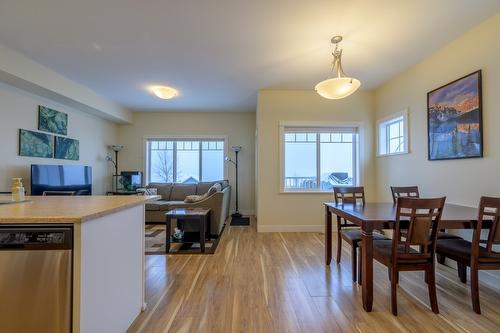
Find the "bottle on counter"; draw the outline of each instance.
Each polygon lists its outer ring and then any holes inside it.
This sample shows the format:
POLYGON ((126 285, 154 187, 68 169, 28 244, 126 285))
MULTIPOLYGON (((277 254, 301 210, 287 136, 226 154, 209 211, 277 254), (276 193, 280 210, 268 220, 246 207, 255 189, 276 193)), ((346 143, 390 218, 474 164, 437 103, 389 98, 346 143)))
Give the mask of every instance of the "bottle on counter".
POLYGON ((12 182, 13 181, 11 190, 12 194, 12 201, 16 201, 20 202, 25 200, 25 190, 22 183, 22 178, 12 178, 12 182))

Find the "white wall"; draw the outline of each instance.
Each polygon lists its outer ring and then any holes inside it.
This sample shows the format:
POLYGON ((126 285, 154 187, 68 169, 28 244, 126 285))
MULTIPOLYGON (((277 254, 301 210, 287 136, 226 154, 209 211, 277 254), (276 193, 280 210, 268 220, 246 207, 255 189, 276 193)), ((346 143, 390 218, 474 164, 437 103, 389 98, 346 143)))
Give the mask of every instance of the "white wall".
POLYGON ((93 167, 94 194, 104 194, 111 182, 110 178, 112 171, 109 167, 109 163, 105 161, 107 150, 106 146, 116 142, 118 130, 117 125, 96 116, 66 106, 24 91, 0 82, 0 99, 1 103, 0 118, 0 191, 10 191, 12 177, 22 177, 25 187, 29 190, 30 164, 68 164, 89 165, 93 167), (20 128, 36 131, 38 122, 38 105, 43 105, 68 114, 68 137, 79 139, 80 151, 80 161, 70 161, 54 159, 25 157, 18 156, 18 132, 20 128))
MULTIPOLYGON (((255 149, 254 139, 255 133, 255 113, 251 112, 245 113, 216 112, 204 113, 166 113, 134 112, 132 125, 119 125, 119 143, 125 146, 124 150, 120 153, 120 170, 144 170, 144 136, 185 136, 222 135, 228 137, 228 146, 240 145, 244 148, 239 154, 239 210, 245 214, 253 214, 255 210, 255 191, 254 187, 255 149)), ((235 175, 233 165, 227 165, 228 179, 233 187, 231 205, 233 210, 235 201, 234 195, 235 175)), ((234 154, 229 150, 229 155, 234 158, 234 154)))
POLYGON ((379 200, 390 200, 389 185, 419 185, 424 196, 446 195, 448 202, 473 206, 477 206, 481 195, 500 196, 500 178, 498 174, 500 167, 500 132, 497 127, 500 122, 500 45, 498 37, 500 30, 500 14, 497 14, 460 37, 423 61, 388 82, 376 91, 375 97, 376 119, 409 107, 410 154, 376 158, 377 193, 379 200), (427 161, 427 92, 472 72, 482 68, 484 136, 484 158, 442 161, 427 161))
POLYGON ((361 185, 365 186, 367 200, 373 200, 376 190, 372 165, 373 161, 373 95, 369 92, 359 91, 343 100, 328 100, 321 97, 313 91, 282 91, 264 90, 259 92, 257 112, 257 149, 258 153, 257 180, 258 193, 257 197, 258 219, 258 231, 320 231, 324 229, 324 217, 323 202, 332 200, 332 193, 280 193, 280 154, 279 121, 325 122, 332 123, 360 123, 361 127, 360 140, 360 166, 361 185))

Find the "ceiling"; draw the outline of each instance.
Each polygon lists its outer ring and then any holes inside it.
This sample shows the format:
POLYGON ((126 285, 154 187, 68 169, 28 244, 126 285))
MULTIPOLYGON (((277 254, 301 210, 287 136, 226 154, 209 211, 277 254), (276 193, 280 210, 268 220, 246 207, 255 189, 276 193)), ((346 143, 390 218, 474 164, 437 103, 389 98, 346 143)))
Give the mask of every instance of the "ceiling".
POLYGON ((500 0, 376 0, 327 1, 319 0, 89 0, 79 1, 56 0, 1 0, 0 5, 0 42, 63 75, 90 88, 99 94, 124 107, 136 111, 255 111, 258 89, 311 89, 329 74, 332 48, 330 38, 337 34, 343 35, 343 64, 345 73, 361 80, 361 89, 373 89, 446 44, 467 30, 500 10, 500 0), (160 100, 144 88, 151 84, 171 85, 180 91, 180 96, 172 100, 160 100))

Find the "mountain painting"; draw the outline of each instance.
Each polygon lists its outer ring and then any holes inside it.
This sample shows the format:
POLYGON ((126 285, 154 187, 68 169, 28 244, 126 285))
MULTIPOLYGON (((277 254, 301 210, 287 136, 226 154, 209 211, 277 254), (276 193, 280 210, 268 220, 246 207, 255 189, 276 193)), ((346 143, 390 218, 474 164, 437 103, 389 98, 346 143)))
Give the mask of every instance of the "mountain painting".
POLYGON ((482 136, 481 71, 477 71, 428 93, 427 99, 428 103, 428 155, 429 160, 455 159, 465 158, 482 157, 483 151, 482 136))

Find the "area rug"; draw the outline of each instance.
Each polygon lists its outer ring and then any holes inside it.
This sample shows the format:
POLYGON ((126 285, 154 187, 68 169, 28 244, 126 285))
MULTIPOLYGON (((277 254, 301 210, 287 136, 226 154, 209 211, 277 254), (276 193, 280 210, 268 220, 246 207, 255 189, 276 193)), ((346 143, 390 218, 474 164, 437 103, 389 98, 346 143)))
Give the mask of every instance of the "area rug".
MULTIPOLYGON (((165 224, 146 224, 145 229, 145 255, 165 255, 166 228, 165 224)), ((189 243, 172 243, 170 247, 170 252, 167 254, 211 254, 215 253, 219 241, 223 232, 223 230, 218 238, 205 241, 205 253, 200 253, 200 246, 199 242, 189 243)))

